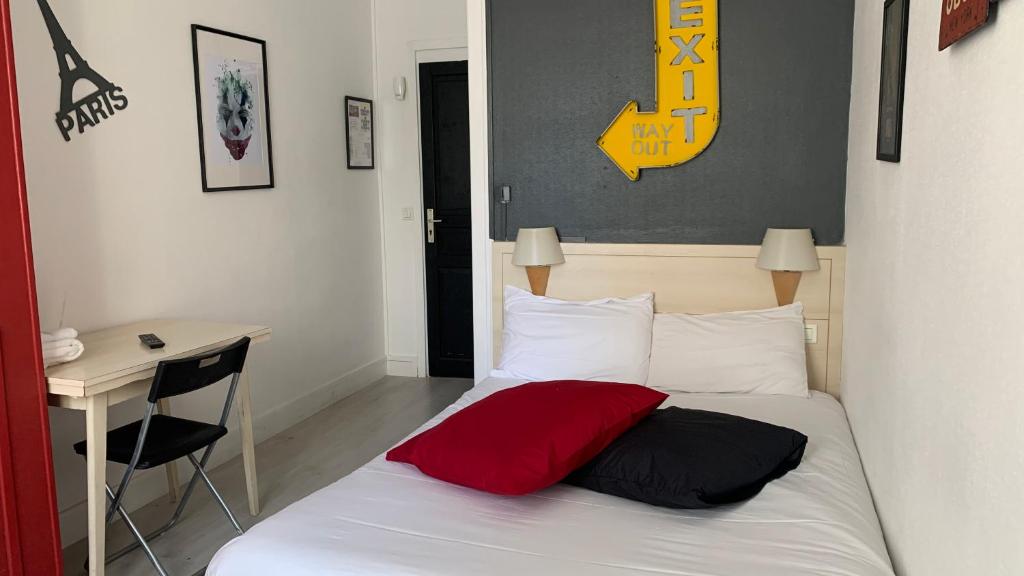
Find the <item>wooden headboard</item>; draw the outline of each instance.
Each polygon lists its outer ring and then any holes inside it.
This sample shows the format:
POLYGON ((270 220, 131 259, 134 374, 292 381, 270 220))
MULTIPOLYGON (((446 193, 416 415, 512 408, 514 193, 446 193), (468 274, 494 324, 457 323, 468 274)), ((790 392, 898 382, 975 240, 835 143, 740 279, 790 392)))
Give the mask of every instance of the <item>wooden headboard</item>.
MULTIPOLYGON (((562 244, 567 263, 552 268, 547 295, 559 299, 588 300, 611 296, 625 297, 647 292, 655 292, 656 312, 700 314, 730 311, 763 309, 777 306, 770 273, 756 268, 755 263, 759 250, 757 246, 579 244, 562 244)), ((840 397, 845 273, 845 247, 818 247, 821 270, 804 274, 796 298, 804 304, 807 324, 817 326, 817 342, 807 344, 809 384, 812 388, 840 397)), ((493 246, 492 297, 495 361, 500 358, 501 336, 503 324, 503 286, 510 285, 530 289, 525 269, 511 264, 514 243, 495 242, 493 246)))

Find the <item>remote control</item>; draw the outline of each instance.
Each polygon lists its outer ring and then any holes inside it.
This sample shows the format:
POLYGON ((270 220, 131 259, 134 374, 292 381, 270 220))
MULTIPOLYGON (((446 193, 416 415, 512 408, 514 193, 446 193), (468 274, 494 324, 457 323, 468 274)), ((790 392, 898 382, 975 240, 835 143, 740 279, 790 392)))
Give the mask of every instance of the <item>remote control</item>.
POLYGON ((150 349, 159 349, 164 347, 165 343, 159 338, 153 334, 142 334, 138 336, 140 341, 150 349))

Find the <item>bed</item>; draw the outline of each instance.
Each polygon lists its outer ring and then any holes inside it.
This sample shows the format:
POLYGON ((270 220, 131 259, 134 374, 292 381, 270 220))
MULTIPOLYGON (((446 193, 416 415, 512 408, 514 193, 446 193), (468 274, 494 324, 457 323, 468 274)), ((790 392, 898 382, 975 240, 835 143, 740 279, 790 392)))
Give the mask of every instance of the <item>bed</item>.
MULTIPOLYGON (((449 576, 581 574, 600 576, 633 574, 798 576, 802 575, 889 576, 893 574, 854 443, 842 407, 832 396, 816 391, 810 397, 673 394, 665 404, 729 413, 797 429, 810 438, 801 467, 767 486, 760 495, 746 502, 712 510, 682 511, 663 509, 560 484, 526 497, 500 497, 455 486, 425 476, 412 466, 385 461, 382 455, 336 483, 296 503, 226 545, 211 562, 207 576, 445 575, 449 576)), ((424 426, 432 427, 459 409, 521 381, 488 379, 467 392, 463 397, 424 426)))
MULTIPOLYGON (((733 414, 795 429, 810 437, 802 463, 751 500, 710 510, 669 510, 561 484, 524 497, 502 497, 448 484, 420 473, 414 466, 389 462, 381 456, 336 483, 288 507, 219 550, 207 572, 209 576, 626 574, 724 576, 893 576, 874 508, 843 408, 840 403, 845 252, 842 247, 818 248, 821 269, 804 275, 796 298, 802 302, 809 332, 805 360, 811 397, 675 393, 663 404, 733 414)), ((654 291, 656 312, 702 314, 757 309, 776 305, 769 273, 756 269, 757 246, 564 245, 566 264, 552 268, 548 295, 573 301, 654 291)), ((501 357, 503 287, 529 285, 524 270, 511 264, 514 244, 494 243, 491 268, 492 310, 488 342, 478 342, 478 361, 494 366, 491 358, 480 358, 479 349, 493 347, 494 359, 501 357)), ((500 390, 524 381, 487 378, 422 428, 432 427, 453 413, 500 390)))

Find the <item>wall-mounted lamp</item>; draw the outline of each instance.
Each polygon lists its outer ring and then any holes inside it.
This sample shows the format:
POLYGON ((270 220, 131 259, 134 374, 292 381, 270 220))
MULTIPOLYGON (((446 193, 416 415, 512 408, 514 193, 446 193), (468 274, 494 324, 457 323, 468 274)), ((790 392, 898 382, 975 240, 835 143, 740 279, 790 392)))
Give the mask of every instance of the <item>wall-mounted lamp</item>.
POLYGON ((771 271, 777 299, 779 306, 793 304, 802 272, 819 270, 820 266, 812 234, 810 229, 768 229, 763 241, 760 253, 756 264, 758 268, 771 271))
POLYGON ((515 266, 525 266, 533 295, 544 296, 547 289, 551 266, 564 263, 565 259, 555 228, 524 228, 519 230, 512 262, 515 266))
POLYGON ((393 81, 393 87, 395 99, 399 101, 403 101, 406 99, 407 91, 407 79, 403 76, 396 76, 393 81))

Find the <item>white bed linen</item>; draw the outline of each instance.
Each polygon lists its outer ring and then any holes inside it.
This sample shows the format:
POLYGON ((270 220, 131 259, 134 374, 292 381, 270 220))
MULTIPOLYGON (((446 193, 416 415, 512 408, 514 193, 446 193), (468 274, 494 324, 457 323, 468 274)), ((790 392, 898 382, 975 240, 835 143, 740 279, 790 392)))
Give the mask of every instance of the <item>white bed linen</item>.
MULTIPOLYGON (((831 396, 815 392, 811 397, 674 394, 665 404, 730 413, 797 429, 810 438, 801 467, 769 485, 751 501, 712 510, 693 511, 664 509, 560 484, 529 496, 503 498, 431 479, 409 465, 387 462, 382 455, 353 473, 258 524, 217 552, 206 574, 210 576, 442 575, 447 576, 515 575, 610 575, 643 574, 701 576, 798 576, 802 575, 889 576, 893 574, 864 476, 843 409, 831 396)), ((454 412, 502 388, 522 382, 490 379, 474 388, 422 428, 433 426, 454 412)))

